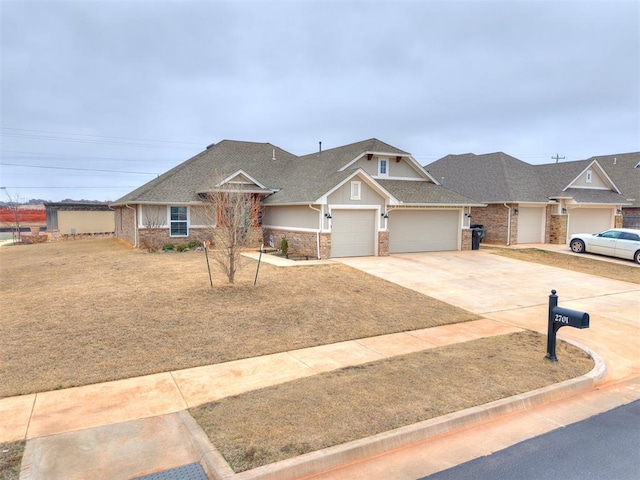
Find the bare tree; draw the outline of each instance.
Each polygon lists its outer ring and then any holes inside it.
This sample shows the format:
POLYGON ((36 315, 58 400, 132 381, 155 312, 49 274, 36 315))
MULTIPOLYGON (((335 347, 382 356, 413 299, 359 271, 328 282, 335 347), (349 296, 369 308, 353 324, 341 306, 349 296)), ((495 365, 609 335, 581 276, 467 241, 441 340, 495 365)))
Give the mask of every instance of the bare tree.
POLYGON ((144 235, 141 240, 142 246, 150 253, 155 252, 164 246, 164 237, 163 233, 166 228, 166 213, 165 215, 159 210, 151 210, 147 209, 144 213, 144 220, 145 230, 144 235))
POLYGON ((236 273, 245 263, 241 254, 249 245, 249 234, 252 225, 257 226, 259 214, 259 204, 255 195, 243 189, 242 184, 224 184, 213 189, 209 192, 202 195, 206 203, 205 208, 213 245, 211 251, 213 258, 226 275, 229 283, 234 283, 236 273))
POLYGON ((21 221, 19 209, 20 203, 23 199, 19 195, 11 196, 8 192, 5 187, 2 187, 9 200, 7 206, 10 212, 9 219, 3 222, 11 228, 13 240, 13 243, 21 243, 21 221))

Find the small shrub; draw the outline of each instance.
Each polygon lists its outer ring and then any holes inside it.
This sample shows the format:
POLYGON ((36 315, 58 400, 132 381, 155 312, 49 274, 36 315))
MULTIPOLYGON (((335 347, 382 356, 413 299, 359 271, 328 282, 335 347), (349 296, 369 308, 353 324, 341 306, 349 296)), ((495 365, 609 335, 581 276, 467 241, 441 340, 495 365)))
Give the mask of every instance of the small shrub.
POLYGON ((172 251, 175 249, 175 245, 171 243, 166 243, 168 244, 163 245, 162 249, 166 251, 172 251))
POLYGON ((201 244, 201 242, 195 241, 191 241, 187 244, 190 249, 193 249, 197 247, 201 244))
POLYGON ((187 243, 184 243, 177 245, 176 250, 179 252, 188 251, 189 249, 189 244, 187 243))
POLYGON ((281 240, 280 250, 282 253, 282 254, 286 256, 288 252, 289 247, 287 238, 285 237, 287 236, 283 236, 281 240))

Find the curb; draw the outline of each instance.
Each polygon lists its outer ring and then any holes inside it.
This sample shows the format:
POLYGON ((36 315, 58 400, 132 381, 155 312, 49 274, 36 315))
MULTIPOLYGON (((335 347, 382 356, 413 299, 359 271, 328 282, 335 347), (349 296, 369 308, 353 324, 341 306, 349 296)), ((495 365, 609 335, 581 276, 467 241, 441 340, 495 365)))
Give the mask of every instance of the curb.
POLYGON ((180 413, 193 436, 195 447, 201 455, 200 462, 211 477, 216 480, 293 480, 323 471, 367 457, 380 454, 426 440, 437 435, 468 427, 516 412, 524 411, 547 402, 571 396, 592 388, 604 378, 606 371, 606 366, 602 358, 590 349, 576 342, 563 340, 589 353, 595 363, 594 368, 585 375, 559 383, 446 415, 321 450, 316 451, 236 474, 213 445, 198 424, 186 411, 180 413))

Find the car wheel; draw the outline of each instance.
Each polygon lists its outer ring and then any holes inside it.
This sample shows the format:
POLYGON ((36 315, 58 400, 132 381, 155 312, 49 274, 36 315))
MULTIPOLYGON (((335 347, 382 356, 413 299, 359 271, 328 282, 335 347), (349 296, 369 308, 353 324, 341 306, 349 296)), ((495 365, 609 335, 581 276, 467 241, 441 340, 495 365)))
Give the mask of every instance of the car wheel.
POLYGON ((583 241, 579 239, 575 239, 570 242, 570 246, 571 250, 575 253, 584 253, 585 249, 585 245, 583 241))
POLYGON ((640 264, 640 250, 639 250, 635 252, 634 257, 634 261, 639 264, 640 264))

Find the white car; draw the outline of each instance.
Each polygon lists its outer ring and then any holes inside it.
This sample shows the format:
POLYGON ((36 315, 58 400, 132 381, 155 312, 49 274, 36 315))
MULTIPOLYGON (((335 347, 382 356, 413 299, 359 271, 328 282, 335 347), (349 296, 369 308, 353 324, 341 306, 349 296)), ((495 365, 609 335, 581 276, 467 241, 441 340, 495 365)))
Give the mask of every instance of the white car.
POLYGON ((594 253, 626 259, 633 260, 640 265, 640 230, 624 228, 614 228, 595 234, 586 234, 588 233, 570 235, 569 246, 572 251, 576 253, 594 253))

